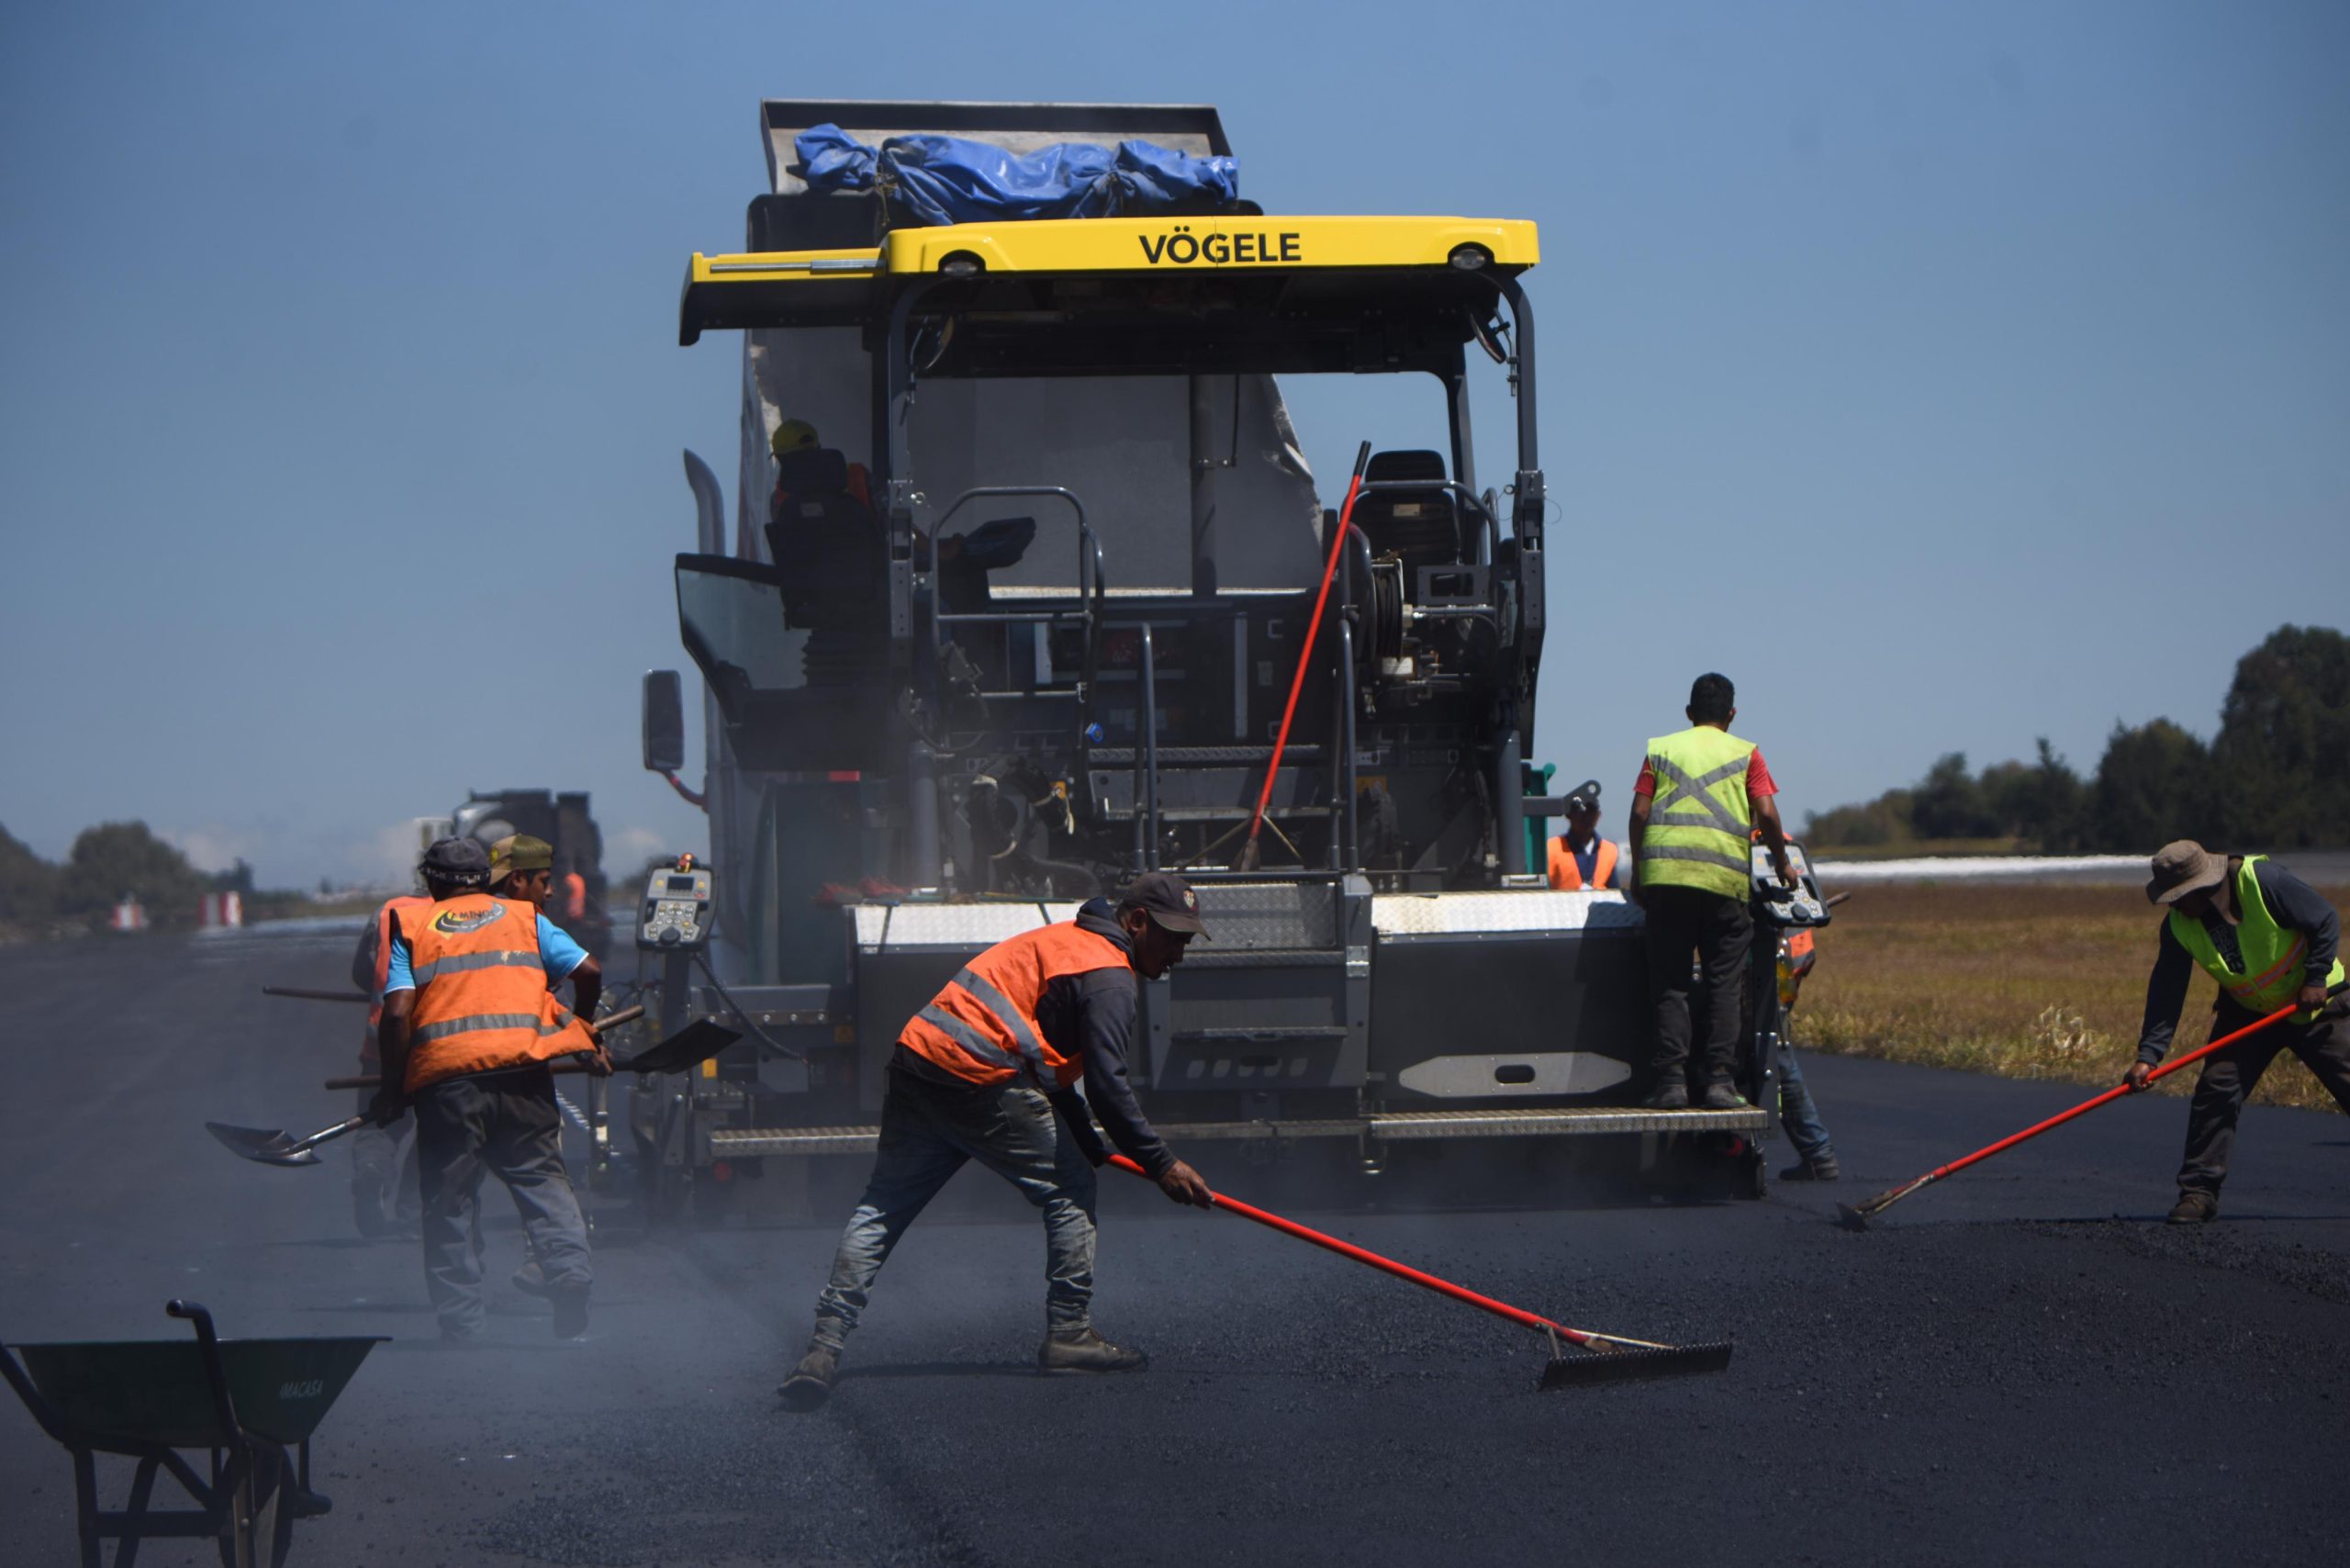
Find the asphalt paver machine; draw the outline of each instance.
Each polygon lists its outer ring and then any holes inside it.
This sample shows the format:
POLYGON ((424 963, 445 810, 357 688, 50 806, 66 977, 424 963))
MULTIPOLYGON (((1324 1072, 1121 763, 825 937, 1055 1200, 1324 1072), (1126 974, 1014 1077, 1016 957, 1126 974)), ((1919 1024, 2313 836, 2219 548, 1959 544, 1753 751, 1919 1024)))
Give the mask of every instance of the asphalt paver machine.
MULTIPOLYGON (((692 257, 682 297, 681 342, 723 329, 743 334, 742 454, 731 525, 717 476, 688 454, 700 545, 675 564, 680 633, 704 684, 708 924, 665 958, 665 1031, 699 1014, 750 1022, 758 1036, 686 1079, 642 1085, 634 1122, 652 1182, 671 1199, 811 1157, 867 1150, 898 1028, 974 953, 1149 868, 1181 869, 1197 890, 1213 938, 1145 991, 1135 1081, 1169 1138, 1343 1149, 1367 1171, 1438 1140, 1731 1140, 1758 1192, 1765 1109, 1658 1111, 1637 1105, 1648 1028, 1639 911, 1616 892, 1553 892, 1528 857, 1526 823, 1559 803, 1528 792, 1528 748, 1546 624, 1544 481, 1537 449, 1533 223, 1442 217, 1273 217, 1245 202, 1136 217, 914 226, 889 196, 809 190, 793 166, 797 133, 827 122, 866 140, 936 131, 1024 152, 1053 142, 1137 138, 1203 156, 1230 152, 1213 108, 767 102, 761 112, 772 189, 751 203, 745 252, 692 257), (1298 448, 1281 386, 1303 376, 1395 377, 1424 392, 1424 437, 1359 458, 1354 483, 1321 488, 1298 448), (1480 469, 1471 409, 1473 382, 1505 403, 1512 458, 1495 482, 1480 469)), ((646 680, 646 766, 673 775, 683 764, 681 682, 658 670, 646 680)), ((1772 1103, 1767 1029, 1746 1059, 1747 1097, 1772 1103)))

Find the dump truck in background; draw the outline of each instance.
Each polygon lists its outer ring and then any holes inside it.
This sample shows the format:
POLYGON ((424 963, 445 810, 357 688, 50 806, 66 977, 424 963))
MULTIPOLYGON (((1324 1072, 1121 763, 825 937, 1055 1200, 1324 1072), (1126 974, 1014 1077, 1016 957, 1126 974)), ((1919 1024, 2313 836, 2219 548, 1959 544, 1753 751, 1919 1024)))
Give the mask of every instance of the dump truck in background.
MULTIPOLYGON (((1740 1068, 1751 1110, 1649 1110, 1637 1104, 1649 1033, 1639 912, 1617 893, 1550 891, 1527 827, 1561 805, 1531 792, 1526 757, 1546 635, 1544 476, 1538 458, 1532 223, 1441 217, 1279 217, 1236 199, 1075 219, 915 222, 887 178, 864 194, 809 188, 794 144, 811 127, 856 143, 940 133, 1024 153, 1056 143, 1136 139, 1204 160, 1231 154, 1213 107, 767 102, 760 115, 771 188, 751 202, 744 252, 692 256, 681 305, 681 341, 742 331, 741 454, 731 520, 716 474, 688 453, 699 540, 675 566, 681 640, 701 675, 709 861, 653 878, 640 918, 670 1030, 699 1015, 747 1020, 759 1035, 688 1079, 641 1084, 632 1113, 646 1182, 661 1204, 873 1146, 885 1064, 901 1024, 976 952, 1154 868, 1185 874, 1212 932, 1167 979, 1144 984, 1134 1080, 1169 1141, 1246 1140, 1255 1151, 1336 1149, 1366 1173, 1466 1140, 1527 1149, 1608 1137, 1646 1162, 1703 1149, 1729 1184, 1759 1195, 1774 1092, 1772 1007, 1759 1009, 1740 1068), (1318 483, 1299 448, 1281 387, 1301 376, 1404 376, 1424 391, 1424 437, 1360 457, 1351 484, 1318 483), (1472 405, 1480 380, 1510 456, 1481 471, 1472 405), (777 457, 772 432, 793 420, 821 440, 777 457)), ((645 766, 675 778, 683 762, 682 682, 660 670, 645 680, 645 766)), ((1812 887, 1791 897, 1761 875, 1783 922, 1824 919, 1812 887)))

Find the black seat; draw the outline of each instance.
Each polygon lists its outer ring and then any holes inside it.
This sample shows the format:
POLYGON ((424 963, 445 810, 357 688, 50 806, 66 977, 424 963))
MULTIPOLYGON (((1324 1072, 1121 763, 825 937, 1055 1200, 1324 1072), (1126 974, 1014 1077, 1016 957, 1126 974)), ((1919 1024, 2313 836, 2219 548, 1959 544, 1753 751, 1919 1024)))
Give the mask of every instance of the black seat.
MULTIPOLYGON (((1451 492, 1434 487, 1425 490, 1403 489, 1367 492, 1357 500, 1352 520, 1362 529, 1374 555, 1394 554, 1406 567, 1406 582, 1418 566, 1452 565, 1463 559, 1458 506, 1451 492)), ((1440 486, 1447 476, 1444 456, 1435 451, 1404 450, 1374 453, 1366 470, 1367 481, 1430 480, 1440 486)))
POLYGON ((839 450, 804 447, 784 454, 778 462, 778 483, 771 498, 767 537, 783 585, 788 623, 803 627, 840 624, 869 610, 882 593, 885 549, 878 521, 867 505, 849 491, 849 467, 839 450))

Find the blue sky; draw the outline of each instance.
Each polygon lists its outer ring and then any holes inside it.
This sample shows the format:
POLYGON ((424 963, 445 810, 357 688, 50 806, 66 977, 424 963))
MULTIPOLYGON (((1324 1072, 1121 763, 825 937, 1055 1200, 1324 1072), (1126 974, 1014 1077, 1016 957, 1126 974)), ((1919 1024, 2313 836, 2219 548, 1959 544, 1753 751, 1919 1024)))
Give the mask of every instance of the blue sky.
MULTIPOLYGON (((0 25, 0 823, 50 856, 90 822, 141 816, 214 864, 241 853, 274 883, 380 874, 408 819, 502 783, 592 789, 619 864, 699 835, 699 818, 636 767, 635 681, 645 667, 679 665, 666 562, 692 540, 681 446, 731 475, 738 366, 732 339, 674 346, 676 291, 688 252, 733 248, 765 172, 754 124, 762 95, 1215 102, 1241 156, 1243 191, 1276 212, 1445 211, 1539 220, 1543 451, 1552 498, 1552 622, 1535 754, 1607 782, 1616 821, 1645 736, 1673 727, 1692 674, 1725 670, 1797 814, 1908 781, 1944 750, 1996 761, 2045 735, 2087 768, 2113 724, 2165 714, 2208 734, 2236 657, 2282 622, 2344 626, 2350 548, 2350 8, 2330 4, 1487 6, 1443 14, 1383 1, 1350 6, 16 6, 0 25)), ((1302 408, 1309 452, 1326 476, 1389 405, 1344 388, 1302 408)), ((1503 410, 1487 405, 1484 467, 1498 470, 1503 410)))

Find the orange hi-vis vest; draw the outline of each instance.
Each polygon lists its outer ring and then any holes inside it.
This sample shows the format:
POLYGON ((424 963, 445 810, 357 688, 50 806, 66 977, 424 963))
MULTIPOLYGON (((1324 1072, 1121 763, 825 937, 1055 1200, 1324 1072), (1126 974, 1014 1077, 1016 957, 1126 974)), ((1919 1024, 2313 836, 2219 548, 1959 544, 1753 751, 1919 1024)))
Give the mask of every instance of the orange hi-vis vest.
POLYGON ((471 892, 399 915, 416 985, 405 1086, 410 1093, 442 1079, 520 1066, 597 1048, 594 1036, 550 991, 537 935, 538 912, 531 903, 471 892))
POLYGON ((389 900, 377 911, 373 981, 370 987, 370 1006, 361 1056, 362 1066, 372 1072, 380 1063, 379 1031, 383 1007, 383 993, 388 972, 392 941, 397 930, 397 913, 405 910, 429 908, 433 901, 423 896, 403 895, 389 900))
MULTIPOLYGON (((1574 852, 1561 834, 1550 837, 1548 857, 1549 884, 1553 890, 1583 890, 1585 887, 1574 852)), ((1612 840, 1601 836, 1596 840, 1593 879, 1589 886, 1594 890, 1615 888, 1614 874, 1617 860, 1617 847, 1612 840)))
POLYGON ((898 1043, 945 1070, 981 1086, 998 1086, 1014 1082, 1046 1092, 1072 1086, 1083 1073, 1082 1059, 1063 1055, 1046 1040, 1035 1014, 1051 981, 1064 976, 1107 969, 1129 969, 1129 956, 1116 942, 1068 922, 1038 928, 1002 941, 972 959, 902 1030, 898 1043))

